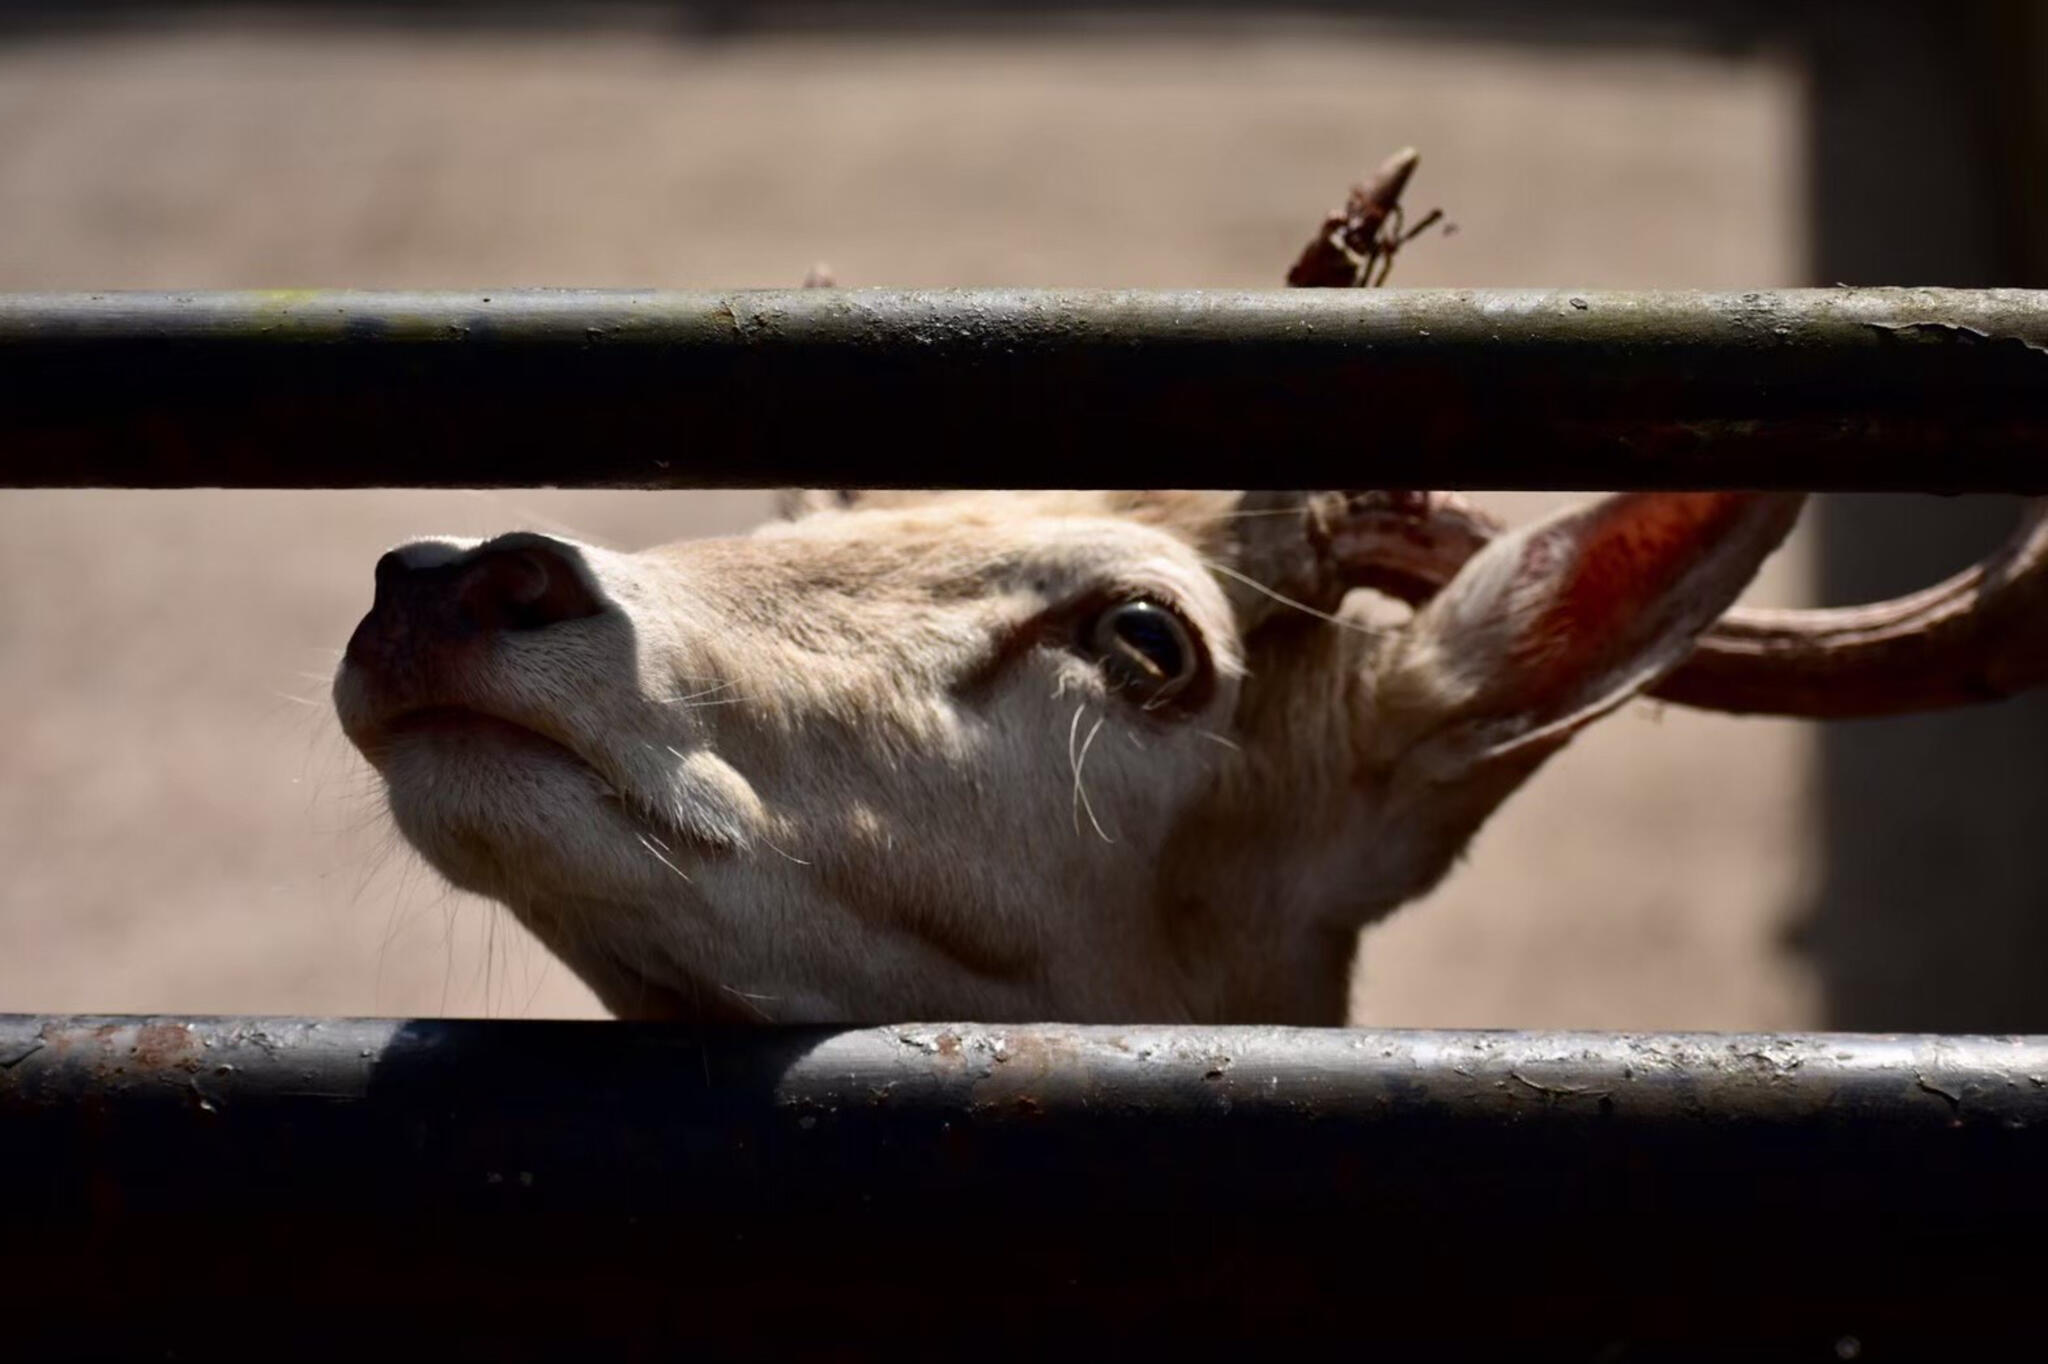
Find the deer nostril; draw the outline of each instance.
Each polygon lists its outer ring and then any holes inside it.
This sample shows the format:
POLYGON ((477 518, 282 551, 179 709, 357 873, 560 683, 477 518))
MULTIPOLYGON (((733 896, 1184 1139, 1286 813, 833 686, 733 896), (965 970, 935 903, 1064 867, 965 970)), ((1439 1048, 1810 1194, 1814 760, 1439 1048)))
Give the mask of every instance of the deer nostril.
POLYGON ((545 563, 536 555, 529 552, 512 552, 494 565, 494 570, 500 577, 500 588, 506 600, 515 606, 532 606, 544 601, 553 582, 553 576, 545 563))
POLYGON ((352 634, 344 657, 372 673, 435 670, 444 651, 487 636, 538 630, 603 613, 608 603, 589 577, 574 547, 554 545, 535 535, 517 534, 470 550, 451 543, 421 541, 382 555, 375 566, 376 594, 371 609, 352 634))
POLYGON ((456 591, 461 604, 483 627, 513 630, 534 630, 601 613, 603 605, 571 562, 545 547, 524 547, 482 550, 464 568, 456 591))

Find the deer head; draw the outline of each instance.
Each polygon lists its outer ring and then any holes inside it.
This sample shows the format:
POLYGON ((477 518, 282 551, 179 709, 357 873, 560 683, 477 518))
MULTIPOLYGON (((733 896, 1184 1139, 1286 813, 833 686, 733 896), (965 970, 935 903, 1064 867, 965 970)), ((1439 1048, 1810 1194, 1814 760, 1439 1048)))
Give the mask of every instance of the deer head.
POLYGON ((397 827, 449 881, 503 902, 622 1016, 840 1021, 900 1018, 1341 1022, 1357 930, 1436 883, 1490 812, 1578 730, 1646 689, 1733 686, 1739 708, 1758 709, 1757 669, 1792 666, 1798 694, 1848 695, 1799 671, 1842 652, 1785 638, 1800 622, 1722 617, 1797 515, 1797 495, 1726 493, 1614 495, 1504 535, 1443 494, 1053 493, 799 495, 790 518, 745 537, 694 541, 629 555, 535 534, 409 544, 379 561, 375 605, 354 634, 334 686, 342 727, 382 776, 397 827), (1424 602, 1408 620, 1375 624, 1351 590, 1365 584, 1424 602))

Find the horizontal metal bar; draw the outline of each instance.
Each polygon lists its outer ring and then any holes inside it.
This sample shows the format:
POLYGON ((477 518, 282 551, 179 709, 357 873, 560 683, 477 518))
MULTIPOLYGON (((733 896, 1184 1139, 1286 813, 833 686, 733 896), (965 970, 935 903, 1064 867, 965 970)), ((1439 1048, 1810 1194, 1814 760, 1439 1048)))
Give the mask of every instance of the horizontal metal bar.
POLYGON ((351 1354, 380 1341, 472 1354, 833 1352, 845 1357, 1084 1355, 1523 1354, 1662 1352, 1676 1341, 1822 1357, 1961 1352, 2022 1341, 2035 1327, 2023 1304, 2048 1266, 2048 1038, 1657 1035, 918 1025, 862 1030, 695 1030, 625 1024, 0 1016, 0 1166, 9 1176, 0 1264, 13 1348, 223 1355, 351 1354))
POLYGON ((1696 487, 2048 492, 2048 293, 1836 288, 1726 294, 1533 291, 885 292, 375 294, 336 292, 0 296, 0 486, 1160 486, 1561 488, 1696 487))

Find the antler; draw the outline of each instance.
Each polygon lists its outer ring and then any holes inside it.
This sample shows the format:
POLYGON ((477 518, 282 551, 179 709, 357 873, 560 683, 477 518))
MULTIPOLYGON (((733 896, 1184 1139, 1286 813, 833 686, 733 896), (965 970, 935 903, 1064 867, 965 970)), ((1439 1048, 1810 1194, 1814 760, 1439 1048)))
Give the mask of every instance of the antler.
POLYGON ((1995 700, 2048 683, 2048 498, 2030 500, 2012 536, 1990 556, 1939 584, 1909 596, 1858 607, 1796 611, 1740 611, 1727 614, 1704 636, 1694 656, 1653 694, 1684 704, 1727 711, 1835 718, 1895 715, 1995 700))
MULTIPOLYGON (((1650 693, 1663 700, 1717 711, 1833 719, 1897 715, 1990 701, 2048 684, 2048 498, 2031 500, 2008 542, 1979 563, 1928 589, 1901 598, 1849 608, 1731 611, 1702 636, 1693 655, 1650 693)), ((1333 493, 1310 507, 1329 562, 1340 566, 1346 585, 1374 587, 1416 605, 1428 599, 1504 527, 1454 493, 1375 493, 1333 493)))
MULTIPOLYGON (((1650 693, 1658 698, 1703 709, 1816 718, 1848 718, 1896 715, 1994 700, 2048 684, 2048 498, 2031 501, 2009 541, 1986 559, 1937 585, 1906 597, 1857 607, 1792 611, 1732 610, 1703 635, 1693 655, 1650 693)), ((1307 501, 1305 512, 1324 562, 1336 566, 1342 585, 1372 587, 1417 605, 1430 597, 1504 527, 1453 492, 1375 492, 1330 493, 1307 501)), ((1328 214, 1287 277, 1290 286, 1361 287, 1383 282, 1394 251, 1438 215, 1433 213, 1411 233, 1398 231, 1399 200, 1420 160, 1411 148, 1389 158, 1369 181, 1353 189, 1344 209, 1328 214)))

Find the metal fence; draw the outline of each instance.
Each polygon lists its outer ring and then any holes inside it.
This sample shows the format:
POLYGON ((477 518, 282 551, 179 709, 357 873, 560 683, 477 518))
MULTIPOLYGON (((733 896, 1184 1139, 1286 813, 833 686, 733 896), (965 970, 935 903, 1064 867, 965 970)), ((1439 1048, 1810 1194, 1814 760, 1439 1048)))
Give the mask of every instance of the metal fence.
MULTIPOLYGON (((515 1355, 1667 1357, 1689 1351, 1825 1358, 1947 1356, 2031 1347, 2048 1208, 2048 1038, 1634 1035, 941 1025, 845 1031, 590 1024, 0 1017, 3 1353, 193 1357, 515 1355)), ((1832 289, 1718 296, 1533 293, 445 295, 16 296, 0 300, 0 486, 710 485, 1731 487, 2039 491, 2048 485, 2048 294, 1832 289)))
POLYGON ((1714 487, 2011 492, 2048 490, 2048 307, 2031 291, 1842 289, 1729 294, 1469 291, 1067 292, 768 291, 712 294, 519 291, 484 294, 229 293, 0 296, 0 486, 768 486, 835 482, 903 486, 1448 486, 1518 489, 1714 487))

